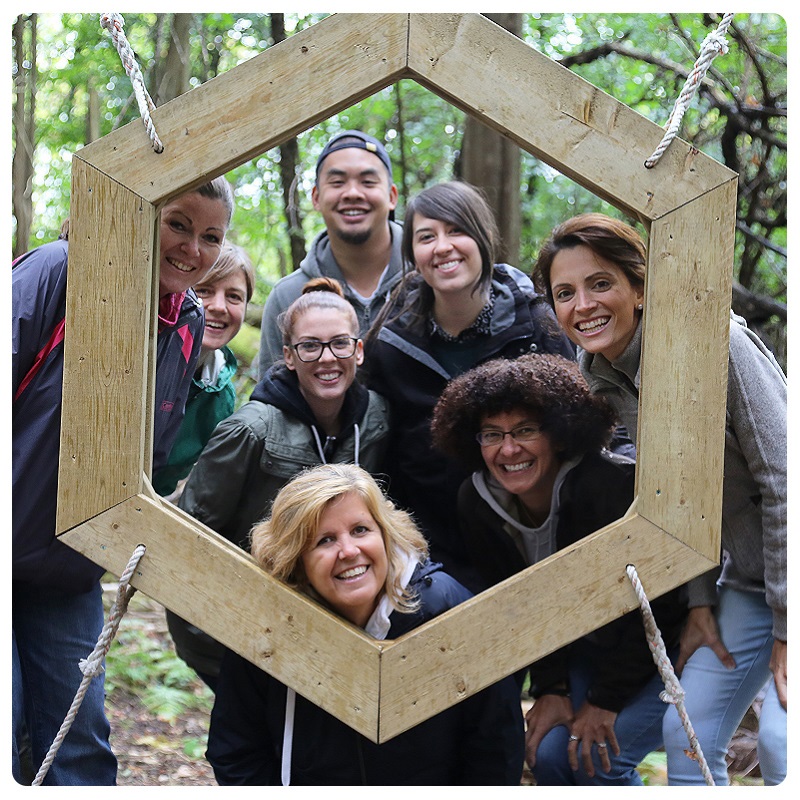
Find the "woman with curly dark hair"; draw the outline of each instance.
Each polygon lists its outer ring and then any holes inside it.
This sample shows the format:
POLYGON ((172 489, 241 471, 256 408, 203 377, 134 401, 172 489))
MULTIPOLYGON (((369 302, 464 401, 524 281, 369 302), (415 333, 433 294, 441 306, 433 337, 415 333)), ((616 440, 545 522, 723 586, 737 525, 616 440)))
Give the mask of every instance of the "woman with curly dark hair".
MULTIPOLYGON (((634 497, 635 462, 606 450, 616 418, 606 400, 591 393, 576 364, 557 355, 531 354, 512 360, 492 360, 449 382, 434 411, 432 429, 433 445, 476 471, 459 487, 458 514, 465 550, 489 587, 624 516, 634 497)), ((666 705, 658 697, 663 686, 650 653, 639 612, 631 612, 531 665, 530 672, 534 705, 527 714, 526 755, 538 785, 641 785, 636 767, 647 754, 661 745, 661 726, 666 705)), ((676 590, 651 603, 668 649, 677 647, 685 612, 676 590)))

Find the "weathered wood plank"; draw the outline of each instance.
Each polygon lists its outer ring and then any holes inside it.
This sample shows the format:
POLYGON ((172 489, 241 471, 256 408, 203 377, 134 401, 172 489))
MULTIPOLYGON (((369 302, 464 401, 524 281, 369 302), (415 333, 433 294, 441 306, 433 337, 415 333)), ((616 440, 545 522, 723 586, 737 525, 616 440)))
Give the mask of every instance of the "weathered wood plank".
POLYGON ((708 558, 718 559, 721 535, 721 507, 729 329, 736 194, 736 182, 732 180, 715 191, 670 213, 652 225, 646 286, 638 441, 638 472, 639 512, 652 522, 679 537, 708 558))
POLYGON ((142 542, 147 549, 130 583, 134 586, 274 676, 375 742, 378 728, 380 644, 308 598, 292 590, 264 573, 249 555, 214 532, 165 503, 137 495, 62 535, 60 539, 119 576, 127 565, 136 546, 142 542))
POLYGON ((681 204, 731 180, 734 173, 681 140, 675 140, 654 169, 645 169, 644 163, 662 139, 663 129, 478 14, 412 14, 410 24, 409 69, 419 82, 514 140, 518 145, 608 201, 644 220, 653 220, 681 204))
POLYGON ((713 566, 677 540, 635 514, 609 526, 516 575, 387 646, 381 658, 381 741, 390 738, 448 707, 628 611, 639 607, 625 569, 630 562, 635 566, 650 600, 713 566))
POLYGON ((362 14, 354 15, 333 15, 272 47, 235 68, 161 106, 151 115, 165 152, 156 155, 140 119, 82 149, 82 158, 101 166, 104 171, 155 204, 175 194, 178 188, 190 189, 258 155, 393 82, 405 71, 408 29, 408 14, 362 14))
POLYGON ((73 159, 63 399, 57 531, 64 530, 139 492, 143 470, 150 468, 152 416, 149 407, 148 377, 151 367, 149 355, 154 331, 150 320, 155 288, 152 277, 155 215, 151 207, 137 195, 77 157, 73 159))

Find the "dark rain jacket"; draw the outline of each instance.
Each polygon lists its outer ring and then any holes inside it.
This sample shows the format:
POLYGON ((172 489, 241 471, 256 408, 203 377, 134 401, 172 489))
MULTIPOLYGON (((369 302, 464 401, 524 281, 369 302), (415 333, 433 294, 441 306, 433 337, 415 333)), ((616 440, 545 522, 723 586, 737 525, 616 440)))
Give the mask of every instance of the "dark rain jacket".
MULTIPOLYGON (((56 587, 78 593, 90 590, 103 573, 103 569, 56 539, 55 526, 58 480, 64 352, 61 343, 52 349, 12 406, 12 496, 13 580, 56 587)), ((12 390, 15 394, 65 313, 68 243, 60 240, 32 250, 17 261, 12 272, 12 390)), ((181 421, 186 397, 201 343, 204 320, 202 306, 190 290, 184 298, 177 321, 160 327, 157 339, 153 469, 165 462, 181 421)))
MULTIPOLYGON (((555 550, 560 550, 624 516, 634 497, 635 464, 627 458, 605 452, 586 454, 565 476, 558 492, 555 550)), ((511 496, 481 472, 465 480, 459 491, 458 508, 465 547, 484 581, 483 588, 495 585, 530 565, 510 535, 508 525, 518 530, 523 526, 507 513, 511 496)), ((587 695, 588 702, 616 713, 656 674, 656 667, 647 642, 641 614, 637 609, 582 637, 592 653, 593 676, 587 695)), ((651 607, 667 648, 676 647, 687 611, 679 588, 651 601, 651 607)), ((568 667, 573 645, 567 645, 530 666, 531 690, 535 697, 560 684, 568 684, 568 667)), ((537 599, 531 597, 533 609, 537 599)))
MULTIPOLYGON (((364 369, 365 383, 389 401, 392 417, 392 428, 385 470, 390 480, 389 493, 399 505, 411 511, 430 543, 432 559, 443 562, 447 571, 471 589, 475 589, 473 572, 466 562, 457 523, 456 500, 460 484, 470 471, 434 449, 431 442, 430 423, 435 405, 452 375, 433 355, 431 338, 408 312, 384 325, 375 339, 367 337, 364 369)), ((514 358, 530 352, 554 353, 574 360, 574 349, 562 332, 549 306, 528 281, 525 287, 518 284, 520 272, 505 265, 495 265, 492 282, 496 297, 491 323, 491 334, 478 345, 471 368, 494 358, 514 358)), ((412 288, 408 297, 412 298, 418 289, 412 288)))
MULTIPOLYGON (((512 678, 508 677, 378 746, 311 702, 297 694, 292 742, 291 785, 520 785, 523 766, 524 735, 519 691, 512 678)), ((207 755, 219 785, 280 785, 283 736, 285 731, 287 686, 231 651, 225 655, 211 718, 207 755)), ((417 591, 422 605, 415 614, 391 613, 388 638, 396 638, 469 598, 471 593, 431 562, 417 567, 409 585, 417 591)), ((364 684, 365 693, 375 688, 364 684)))

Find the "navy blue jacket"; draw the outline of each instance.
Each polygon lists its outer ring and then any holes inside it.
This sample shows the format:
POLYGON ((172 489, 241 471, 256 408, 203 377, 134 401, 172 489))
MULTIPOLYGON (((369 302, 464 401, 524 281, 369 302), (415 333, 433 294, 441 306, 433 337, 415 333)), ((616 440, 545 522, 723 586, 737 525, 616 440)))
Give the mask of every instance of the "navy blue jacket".
MULTIPOLYGON (((375 744, 301 696, 296 697, 291 769, 291 785, 519 785, 522 776, 524 753, 524 735, 519 691, 512 678, 506 678, 384 743, 375 744)), ((220 785, 281 785, 281 762, 287 687, 246 660, 228 650, 223 663, 211 718, 207 755, 220 785)), ((417 592, 422 605, 415 614, 391 613, 388 638, 396 638, 472 596, 437 564, 418 565, 410 584, 417 592)), ((364 686, 365 693, 375 688, 364 686)))
MULTIPOLYGON (((12 491, 13 581, 53 586, 78 593, 90 590, 103 573, 103 569, 56 539, 55 533, 64 354, 62 342, 52 350, 12 407, 12 491)), ((14 395, 55 328, 65 315, 68 243, 60 240, 32 250, 17 261, 12 272, 12 391, 14 395)), ((204 321, 202 306, 192 291, 186 294, 177 323, 163 327, 158 333, 154 414, 154 469, 166 461, 182 418, 186 398, 201 344, 204 321)))

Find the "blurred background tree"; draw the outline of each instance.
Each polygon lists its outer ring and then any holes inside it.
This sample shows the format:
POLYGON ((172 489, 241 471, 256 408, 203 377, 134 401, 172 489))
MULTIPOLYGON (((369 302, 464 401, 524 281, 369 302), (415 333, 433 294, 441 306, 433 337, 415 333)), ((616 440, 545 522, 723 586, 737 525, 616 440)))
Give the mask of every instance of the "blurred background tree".
MULTIPOLYGON (((230 172, 238 203, 230 236, 250 253, 258 270, 257 290, 247 320, 260 325, 260 307, 275 281, 295 268, 323 223, 309 203, 316 158, 330 135, 348 128, 364 129, 386 142, 400 194, 398 220, 409 197, 428 185, 455 177, 481 185, 494 206, 504 238, 504 258, 529 272, 543 239, 557 222, 582 211, 595 210, 622 217, 622 213, 411 80, 402 80, 230 172)), ((679 136, 739 174, 733 306, 763 336, 786 366, 787 114, 787 47, 785 19, 776 14, 737 14, 727 34, 730 50, 715 59, 683 121, 679 136)), ((13 78, 12 257, 56 237, 69 211, 70 159, 81 146, 139 117, 132 89, 110 37, 101 29, 98 14, 20 14, 12 24, 13 78)), ((529 44, 659 125, 664 125, 708 33, 717 28, 720 14, 487 14, 529 44)), ((149 91, 157 107, 327 16, 322 14, 149 14, 125 14, 125 34, 135 52, 149 91)), ((250 365, 259 335, 247 326, 233 344, 243 365, 250 365)), ((243 86, 242 104, 249 101, 243 86)))

